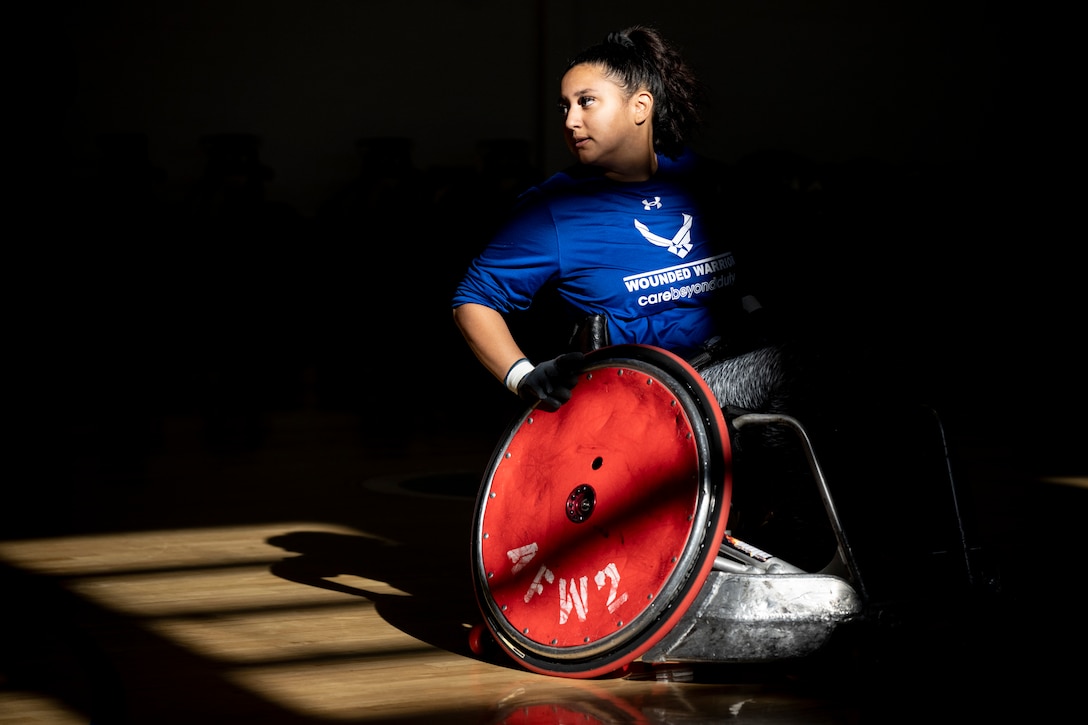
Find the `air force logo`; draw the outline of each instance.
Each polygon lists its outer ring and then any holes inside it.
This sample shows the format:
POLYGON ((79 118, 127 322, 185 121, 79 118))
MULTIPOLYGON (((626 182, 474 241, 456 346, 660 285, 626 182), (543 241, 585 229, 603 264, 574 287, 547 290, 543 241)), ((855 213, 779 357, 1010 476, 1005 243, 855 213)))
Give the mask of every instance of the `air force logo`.
POLYGON ((645 239, 656 246, 665 247, 672 253, 683 259, 692 249, 692 244, 690 240, 690 233, 693 217, 685 213, 683 217, 684 223, 671 239, 652 233, 647 226, 636 219, 633 223, 645 239))

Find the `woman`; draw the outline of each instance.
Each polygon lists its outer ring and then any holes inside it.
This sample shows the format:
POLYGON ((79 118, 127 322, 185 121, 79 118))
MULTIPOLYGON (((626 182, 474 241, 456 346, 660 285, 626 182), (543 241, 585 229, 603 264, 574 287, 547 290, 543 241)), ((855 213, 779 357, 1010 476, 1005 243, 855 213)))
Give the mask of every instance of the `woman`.
MULTIPOLYGON (((740 269, 720 218, 733 211, 721 196, 722 169, 690 152, 684 143, 700 121, 700 91, 695 76, 677 52, 652 27, 636 26, 614 33, 572 59, 562 79, 560 105, 567 145, 578 163, 523 193, 511 216, 480 255, 472 261, 453 298, 453 319, 479 361, 513 392, 544 410, 554 410, 570 399, 584 351, 606 344, 636 343, 661 347, 688 360, 713 390, 728 422, 744 411, 796 413, 797 367, 783 344, 770 344, 759 303, 743 289, 740 269), (533 365, 512 333, 507 318, 525 310, 545 291, 558 295, 562 308, 581 329, 581 347, 533 365)), ((778 426, 755 426, 729 432, 736 469, 746 484, 734 490, 730 524, 733 533, 777 550, 786 549, 798 565, 823 564, 834 543, 825 524, 820 532, 821 546, 803 521, 820 521, 822 506, 794 434, 778 426), (743 439, 748 434, 760 437, 758 446, 743 439)))
POLYGON ((776 408, 782 382, 777 347, 757 347, 750 313, 760 308, 755 298, 742 292, 733 251, 722 244, 726 236, 713 215, 722 205, 713 195, 722 186, 718 167, 686 149, 687 136, 700 124, 701 89, 693 72, 678 53, 654 28, 635 26, 610 35, 571 60, 561 82, 560 107, 567 146, 579 163, 523 193, 511 218, 470 266, 453 298, 454 321, 479 361, 514 393, 551 411, 570 399, 582 351, 569 352, 534 366, 513 336, 506 317, 527 309, 542 290, 553 288, 574 323, 602 325, 593 345, 635 343, 661 347, 697 364, 722 404, 756 411, 776 408))

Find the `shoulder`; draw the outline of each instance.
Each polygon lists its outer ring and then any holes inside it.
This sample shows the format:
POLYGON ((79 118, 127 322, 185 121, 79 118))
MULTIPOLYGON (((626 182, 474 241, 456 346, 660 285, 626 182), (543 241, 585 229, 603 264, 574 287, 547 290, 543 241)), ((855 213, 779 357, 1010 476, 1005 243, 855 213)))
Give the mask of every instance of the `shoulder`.
POLYGON ((729 165, 711 157, 700 154, 689 149, 676 159, 665 156, 659 156, 659 166, 658 177, 663 181, 676 184, 687 189, 697 197, 707 202, 717 203, 727 198, 735 185, 734 174, 729 165))
POLYGON ((578 205, 590 199, 598 198, 613 185, 596 168, 580 165, 576 165, 554 174, 540 183, 526 189, 518 198, 516 207, 520 213, 531 209, 565 207, 570 204, 578 205))
POLYGON ((662 154, 658 155, 659 174, 701 180, 711 180, 726 175, 728 167, 724 163, 690 149, 685 149, 680 155, 674 158, 662 154))
POLYGON ((595 167, 579 164, 575 164, 554 174, 538 185, 527 191, 547 195, 562 195, 577 189, 596 186, 607 181, 601 170, 595 167))
POLYGON ((515 235, 525 236, 532 230, 555 226, 557 216, 567 216, 572 208, 580 208, 595 196, 595 192, 586 188, 587 181, 591 183, 593 175, 587 174, 581 166, 574 166, 559 172, 525 189, 517 198, 507 218, 505 227, 507 232, 513 231, 515 235))

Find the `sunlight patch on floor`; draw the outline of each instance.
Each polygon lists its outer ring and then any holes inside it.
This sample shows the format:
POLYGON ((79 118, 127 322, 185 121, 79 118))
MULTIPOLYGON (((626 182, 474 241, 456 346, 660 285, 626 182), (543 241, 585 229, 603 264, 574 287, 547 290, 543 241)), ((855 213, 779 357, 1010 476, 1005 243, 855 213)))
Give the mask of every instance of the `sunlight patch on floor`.
MULTIPOLYGON (((202 659, 228 679, 286 708, 336 718, 373 711, 374 695, 329 685, 328 669, 349 669, 365 681, 381 670, 383 679, 421 680, 420 663, 430 660, 449 668, 451 655, 410 636, 383 620, 378 602, 409 595, 384 581, 351 574, 309 572, 303 582, 276 575, 275 565, 304 556, 277 546, 289 535, 360 537, 377 558, 386 542, 351 528, 314 522, 289 522, 204 529, 135 532, 0 542, 0 562, 52 580, 71 593, 202 659)), ((65 713, 62 705, 41 694, 8 690, 0 705, 26 722, 83 722, 82 717, 65 713)), ((433 698, 405 697, 402 687, 389 687, 388 708, 435 708, 433 698)), ((464 659, 462 667, 485 667, 474 660, 464 659)), ((421 681, 414 684, 423 691, 427 686, 421 681)))

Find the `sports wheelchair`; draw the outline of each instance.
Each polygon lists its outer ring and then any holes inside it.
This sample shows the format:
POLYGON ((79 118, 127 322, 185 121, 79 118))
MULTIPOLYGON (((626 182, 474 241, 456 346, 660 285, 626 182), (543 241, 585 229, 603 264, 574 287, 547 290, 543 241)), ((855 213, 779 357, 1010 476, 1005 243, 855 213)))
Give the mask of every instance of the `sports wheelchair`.
POLYGON ((512 421, 491 457, 478 492, 472 526, 471 561, 475 595, 484 621, 470 631, 470 646, 477 654, 494 645, 528 671, 568 678, 621 676, 636 664, 773 662, 808 657, 824 648, 842 630, 984 585, 977 546, 971 541, 952 474, 942 423, 931 410, 893 424, 860 416, 856 429, 878 431, 902 450, 861 443, 849 454, 861 460, 839 486, 816 453, 812 437, 801 421, 788 415, 746 413, 727 419, 711 391, 690 363, 664 350, 645 345, 615 345, 588 352, 571 400, 552 413, 531 405, 512 421), (807 462, 812 496, 822 505, 820 526, 830 542, 826 564, 802 567, 757 540, 742 540, 730 526, 731 501, 747 482, 735 473, 732 439, 739 431, 768 426, 791 431, 807 462), (913 428, 906 440, 897 430, 913 428))

